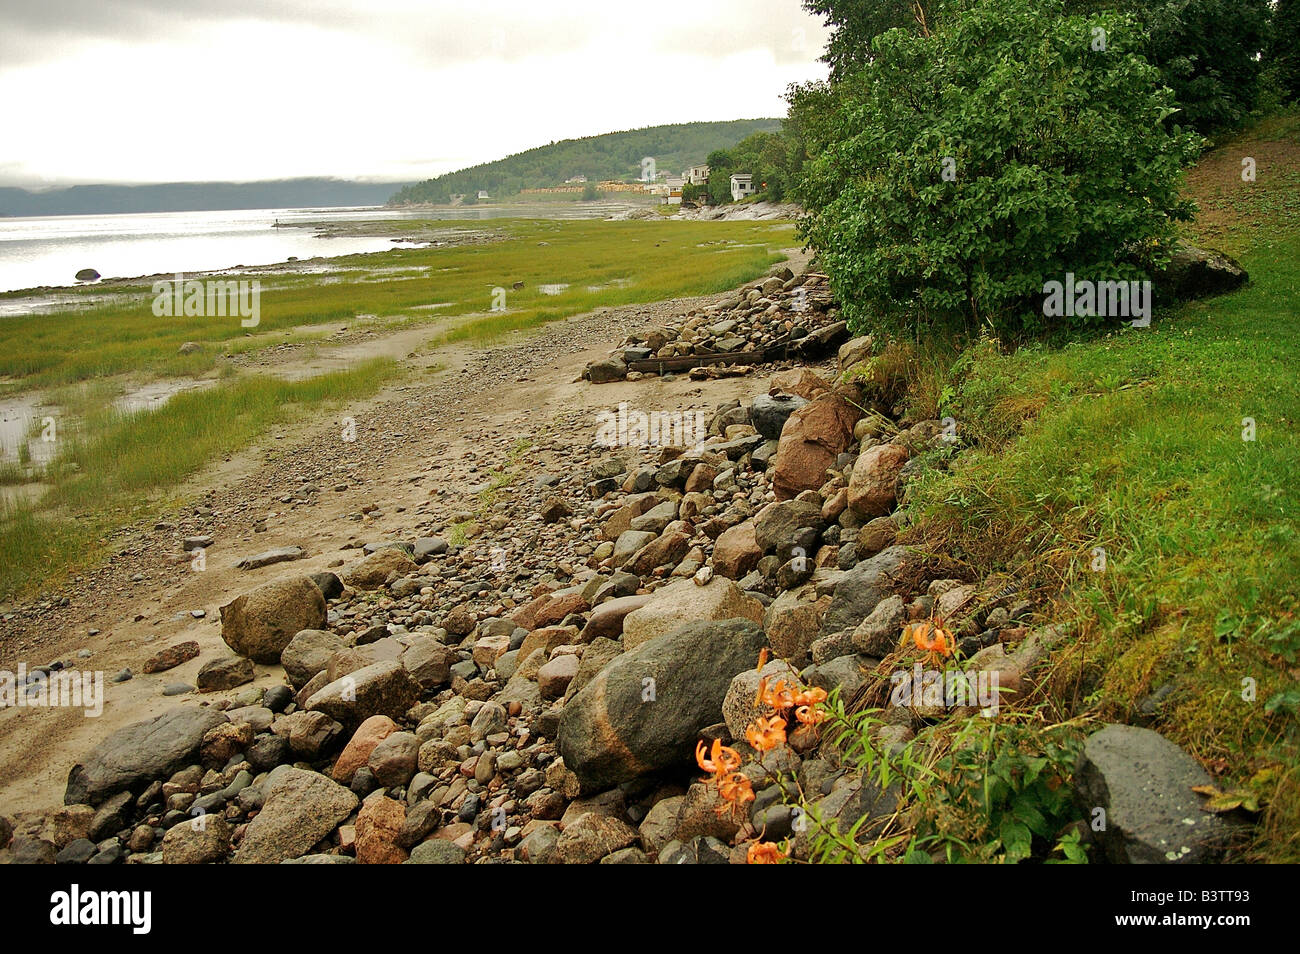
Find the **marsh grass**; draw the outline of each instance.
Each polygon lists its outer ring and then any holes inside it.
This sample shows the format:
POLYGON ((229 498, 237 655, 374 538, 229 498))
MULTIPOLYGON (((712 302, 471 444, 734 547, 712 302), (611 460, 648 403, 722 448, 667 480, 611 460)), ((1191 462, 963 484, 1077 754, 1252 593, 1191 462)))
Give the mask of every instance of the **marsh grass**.
POLYGON ((222 387, 178 394, 160 408, 128 415, 104 409, 93 415, 81 436, 72 436, 47 476, 52 486, 35 504, 11 507, 0 514, 0 594, 14 595, 102 554, 108 529, 136 518, 168 491, 204 467, 253 442, 270 427, 291 421, 307 410, 366 397, 393 380, 398 370, 392 362, 376 359, 349 370, 291 382, 272 377, 245 375, 222 387))
MULTIPOLYGON (((98 287, 77 292, 92 307, 0 320, 0 376, 6 390, 46 388, 126 373, 163 377, 196 377, 212 373, 226 354, 238 354, 290 341, 323 339, 328 332, 320 325, 357 322, 361 315, 373 327, 449 323, 458 316, 491 312, 496 287, 505 289, 507 310, 455 330, 455 341, 484 339, 595 308, 724 290, 759 275, 782 258, 778 249, 796 244, 790 227, 772 223, 644 221, 615 222, 501 219, 485 223, 438 223, 463 231, 498 233, 503 241, 439 248, 395 248, 385 252, 332 259, 328 283, 320 275, 250 271, 240 276, 261 281, 260 325, 245 330, 236 318, 159 317, 152 314, 150 285, 118 287, 119 298, 98 287), (556 296, 542 294, 538 285, 567 284, 570 289, 556 296), (196 354, 179 355, 180 345, 193 341, 202 347, 196 354)), ((401 224, 412 229, 429 223, 414 220, 401 224)))

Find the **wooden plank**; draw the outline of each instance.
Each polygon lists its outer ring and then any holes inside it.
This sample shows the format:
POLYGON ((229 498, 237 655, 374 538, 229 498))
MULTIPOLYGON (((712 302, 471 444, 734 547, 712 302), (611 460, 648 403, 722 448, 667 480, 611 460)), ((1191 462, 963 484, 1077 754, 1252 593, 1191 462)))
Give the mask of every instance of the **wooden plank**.
POLYGON ((760 349, 752 351, 725 352, 645 359, 632 362, 629 366, 630 371, 657 373, 685 371, 697 367, 715 364, 731 364, 744 365, 766 363, 769 349, 760 349))

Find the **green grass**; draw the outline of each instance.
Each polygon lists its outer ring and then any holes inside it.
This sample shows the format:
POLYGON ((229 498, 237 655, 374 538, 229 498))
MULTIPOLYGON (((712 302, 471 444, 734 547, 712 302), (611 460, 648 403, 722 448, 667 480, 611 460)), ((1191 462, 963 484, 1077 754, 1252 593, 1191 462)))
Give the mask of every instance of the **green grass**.
MULTIPOLYGON (((1236 859, 1300 862, 1300 759, 1296 748, 1300 700, 1300 469, 1300 207, 1293 200, 1300 149, 1271 148, 1249 138, 1218 151, 1230 157, 1269 152, 1275 166, 1241 198, 1231 219, 1214 218, 1214 234, 1230 235, 1252 282, 1236 293, 1178 307, 1144 329, 1125 329, 1058 348, 1026 347, 1007 355, 988 345, 973 348, 955 364, 944 410, 974 447, 950 473, 931 472, 907 503, 919 519, 912 539, 945 548, 984 573, 1007 571, 1056 600, 1055 617, 1075 625, 1073 642, 1056 659, 1044 703, 1061 719, 1081 717, 1138 723, 1143 701, 1167 683, 1173 690, 1151 715, 1152 724, 1223 776, 1218 785, 1252 787, 1268 802, 1255 839, 1236 859), (1105 570, 1093 570, 1094 547, 1105 549, 1105 570), (1245 418, 1255 421, 1255 440, 1242 440, 1245 418)), ((1265 127, 1269 143, 1293 141, 1296 123, 1265 127)))
MULTIPOLYGON (((235 318, 163 317, 154 316, 149 285, 118 287, 127 299, 114 300, 103 286, 77 292, 91 307, 0 321, 0 387, 8 391, 51 387, 126 373, 155 377, 190 377, 212 373, 224 355, 259 349, 291 339, 322 337, 324 323, 353 322, 368 314, 376 327, 398 327, 415 323, 454 327, 457 317, 492 311, 494 288, 506 289, 506 312, 487 316, 470 331, 455 329, 456 340, 490 336, 599 307, 654 301, 669 297, 721 290, 757 276, 782 258, 776 250, 796 244, 791 229, 767 223, 720 222, 493 220, 489 222, 436 223, 453 229, 497 233, 501 241, 460 247, 400 249, 333 260, 328 284, 319 275, 261 274, 260 325, 245 330, 235 318), (176 353, 187 340, 204 346, 199 353, 183 356, 176 353), (558 295, 545 295, 538 286, 569 285, 558 295)), ((428 221, 410 220, 393 224, 397 231, 428 227, 428 221)))
POLYGON ((8 596, 28 590, 102 554, 109 529, 140 518, 156 497, 229 453, 253 442, 270 427, 292 421, 310 407, 329 407, 368 396, 393 379, 398 369, 389 361, 372 361, 349 370, 293 382, 270 377, 244 376, 223 387, 178 394, 159 409, 128 416, 104 411, 85 429, 91 437, 73 438, 47 476, 52 486, 36 504, 0 510, 0 594, 8 596))

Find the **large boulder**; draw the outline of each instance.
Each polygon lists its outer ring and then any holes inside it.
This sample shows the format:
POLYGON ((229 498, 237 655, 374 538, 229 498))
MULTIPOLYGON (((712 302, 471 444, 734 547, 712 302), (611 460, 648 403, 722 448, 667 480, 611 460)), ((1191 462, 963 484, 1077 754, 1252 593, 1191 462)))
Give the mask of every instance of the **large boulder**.
POLYGON ((307 629, 323 629, 327 615, 325 599, 320 589, 310 578, 303 576, 274 581, 262 585, 221 607, 222 638, 235 653, 261 663, 278 663, 282 652, 297 633, 307 629))
POLYGON ((1112 723, 1092 734, 1085 743, 1074 777, 1075 803, 1096 832, 1095 838, 1111 863, 1190 864, 1218 862, 1231 829, 1220 816, 1202 810, 1201 802, 1192 788, 1212 783, 1209 775, 1201 765, 1178 746, 1153 730, 1112 723), (1103 820, 1096 810, 1104 811, 1104 827, 1094 823, 1103 820))
POLYGON ((235 863, 276 864, 305 855, 314 845, 332 832, 357 806, 359 800, 353 792, 320 773, 281 766, 273 772, 266 782, 266 797, 261 810, 248 826, 241 846, 234 858, 235 863))
POLYGON ((420 688, 408 671, 399 661, 389 660, 371 664, 348 674, 324 686, 306 700, 304 709, 323 712, 349 728, 355 728, 373 715, 385 715, 398 720, 420 699, 420 688))
POLYGON ((1202 298, 1232 291, 1246 283, 1249 275, 1240 263, 1223 253, 1181 243, 1172 253, 1169 265, 1155 276, 1157 294, 1179 300, 1202 298))
POLYGON ((867 560, 860 562, 837 579, 831 603, 823 619, 822 631, 824 635, 855 629, 867 618, 882 600, 903 588, 910 568, 910 561, 915 559, 904 546, 892 546, 867 560))
POLYGON ((767 640, 760 626, 748 620, 696 621, 647 641, 614 659, 564 706, 557 741, 566 766, 575 774, 584 792, 602 791, 652 771, 691 765, 698 731, 721 720, 723 701, 735 675, 752 666, 767 640))
POLYGON ((647 641, 671 632, 688 622, 706 620, 745 619, 761 623, 763 616, 763 606, 758 600, 745 594, 734 581, 718 576, 702 587, 690 579, 676 581, 655 592, 644 606, 627 615, 623 624, 624 649, 631 650, 647 641))
POLYGON ((825 392, 793 413, 785 423, 771 469, 773 486, 778 499, 791 499, 806 490, 819 488, 827 480, 827 471, 835 462, 838 455, 846 451, 853 441, 853 427, 861 415, 859 410, 837 392, 825 392))
POLYGON ((212 728, 228 721, 225 714, 207 708, 180 707, 152 719, 127 726, 110 734, 70 771, 65 792, 65 804, 100 804, 114 794, 126 790, 139 791, 155 779, 166 778, 197 760, 203 737, 212 728))
POLYGON ((880 517, 888 514, 895 507, 898 478, 908 460, 908 451, 897 444, 887 443, 869 448, 860 454, 854 466, 848 489, 848 504, 858 515, 866 517, 880 517))

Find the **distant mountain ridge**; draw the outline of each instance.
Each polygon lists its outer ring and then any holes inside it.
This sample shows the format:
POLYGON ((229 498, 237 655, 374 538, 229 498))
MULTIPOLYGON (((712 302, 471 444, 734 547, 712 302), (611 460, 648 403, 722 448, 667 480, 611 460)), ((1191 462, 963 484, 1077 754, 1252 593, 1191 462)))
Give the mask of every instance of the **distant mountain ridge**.
POLYGON ((396 183, 372 183, 326 178, 299 178, 273 181, 243 183, 223 182, 134 185, 82 185, 37 192, 16 188, 0 188, 0 217, 61 215, 206 211, 275 208, 304 208, 352 206, 383 206, 392 193, 396 183))
POLYGON ((711 151, 730 148, 751 133, 780 130, 783 121, 776 118, 662 125, 555 142, 404 187, 391 198, 389 205, 448 202, 453 195, 475 196, 482 190, 495 197, 517 194, 523 189, 556 187, 575 177, 584 175, 590 184, 605 180, 629 181, 640 177, 643 158, 653 157, 658 173, 680 174, 690 165, 703 164, 711 151))

